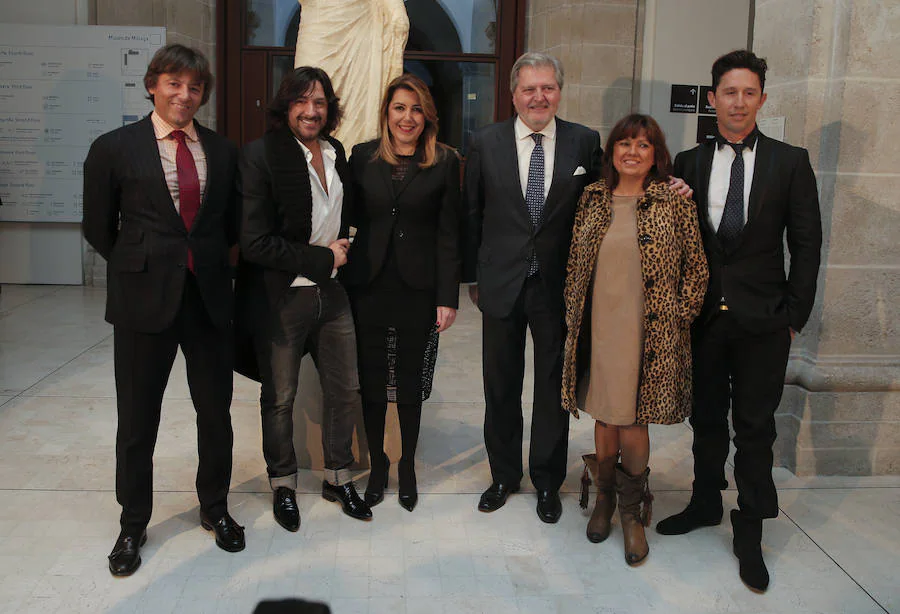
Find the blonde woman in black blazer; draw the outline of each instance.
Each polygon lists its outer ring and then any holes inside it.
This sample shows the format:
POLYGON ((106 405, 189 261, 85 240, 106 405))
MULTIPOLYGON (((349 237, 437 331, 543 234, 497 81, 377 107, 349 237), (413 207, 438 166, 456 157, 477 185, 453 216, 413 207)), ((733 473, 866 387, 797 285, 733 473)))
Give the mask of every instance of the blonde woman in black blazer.
POLYGON ((422 401, 429 397, 439 334, 451 326, 457 313, 460 266, 458 243, 460 184, 459 158, 454 150, 437 142, 438 123, 435 106, 425 83, 413 75, 405 74, 390 82, 381 106, 380 138, 354 147, 350 161, 354 200, 350 224, 358 229, 341 276, 349 291, 357 327, 360 380, 372 470, 364 498, 370 506, 380 503, 387 485, 390 462, 383 449, 387 402, 397 402, 403 453, 398 465, 399 503, 410 512, 418 503, 414 459, 420 425, 422 401))

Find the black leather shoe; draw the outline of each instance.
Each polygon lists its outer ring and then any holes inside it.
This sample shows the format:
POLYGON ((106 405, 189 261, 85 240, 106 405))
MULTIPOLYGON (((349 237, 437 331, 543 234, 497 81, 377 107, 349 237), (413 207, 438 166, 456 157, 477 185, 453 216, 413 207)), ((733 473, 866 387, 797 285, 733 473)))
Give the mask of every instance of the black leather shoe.
POLYGON ((277 487, 273 494, 273 513, 276 521, 285 529, 292 532, 298 531, 301 522, 299 510, 295 498, 295 491, 286 487, 277 487))
POLYGON ((365 502, 369 507, 373 507, 382 501, 384 496, 384 490, 388 487, 390 460, 385 456, 383 462, 384 467, 382 471, 375 463, 373 463, 366 489, 364 495, 365 502))
POLYGON ((518 484, 512 486, 497 482, 494 482, 481 496, 478 506, 478 510, 484 512, 492 512, 502 507, 510 494, 518 492, 519 488, 518 484))
POLYGON ((562 513, 562 506, 558 491, 552 490, 543 490, 538 492, 537 497, 537 505, 536 509, 539 519, 546 523, 557 523, 562 513))
POLYGON ((723 514, 721 495, 718 491, 714 495, 704 496, 693 494, 688 505, 683 511, 661 520, 656 526, 656 531, 663 535, 679 535, 688 533, 698 528, 720 525, 723 514))
POLYGON ((237 552, 242 551, 245 547, 245 542, 244 527, 240 525, 226 512, 220 519, 213 521, 206 516, 201 510, 201 526, 206 530, 214 531, 215 535, 215 540, 218 547, 229 552, 237 552))
POLYGON ((113 549, 108 557, 109 561, 109 569, 112 575, 122 577, 131 575, 141 566, 141 559, 139 554, 140 548, 147 542, 147 534, 145 530, 138 536, 130 535, 122 531, 117 539, 113 549))
POLYGON ((418 498, 417 493, 417 483, 414 464, 401 459, 398 465, 399 489, 398 501, 401 506, 408 511, 412 512, 416 506, 418 498))
POLYGON ((361 520, 370 520, 373 516, 370 508, 359 496, 352 481, 339 486, 333 485, 323 480, 322 491, 322 497, 329 501, 340 501, 342 506, 342 511, 347 515, 353 518, 361 520))

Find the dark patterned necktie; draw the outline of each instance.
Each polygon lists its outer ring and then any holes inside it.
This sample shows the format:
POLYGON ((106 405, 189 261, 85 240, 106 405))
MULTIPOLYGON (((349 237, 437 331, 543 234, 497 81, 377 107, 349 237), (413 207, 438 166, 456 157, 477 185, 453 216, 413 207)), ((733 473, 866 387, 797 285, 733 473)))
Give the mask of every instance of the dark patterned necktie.
POLYGON ((733 247, 744 226, 744 181, 745 175, 742 151, 744 147, 744 143, 728 143, 735 150, 735 157, 732 163, 729 188, 727 194, 722 218, 717 231, 717 235, 721 243, 727 248, 733 247))
MULTIPOLYGON (((199 176, 193 156, 187 145, 185 132, 176 130, 171 133, 178 143, 176 151, 176 166, 179 189, 179 204, 180 214, 187 230, 191 230, 193 222, 200 207, 200 187, 199 176)), ((188 256, 188 266, 190 270, 194 271, 193 253, 189 249, 188 256)))
MULTIPOLYGON (((531 133, 531 137, 535 143, 530 160, 525 200, 534 228, 536 229, 541 224, 545 198, 544 192, 545 168, 544 150, 542 144, 543 135, 539 133, 531 133)), ((529 263, 528 276, 534 275, 539 270, 536 253, 532 252, 529 263)))

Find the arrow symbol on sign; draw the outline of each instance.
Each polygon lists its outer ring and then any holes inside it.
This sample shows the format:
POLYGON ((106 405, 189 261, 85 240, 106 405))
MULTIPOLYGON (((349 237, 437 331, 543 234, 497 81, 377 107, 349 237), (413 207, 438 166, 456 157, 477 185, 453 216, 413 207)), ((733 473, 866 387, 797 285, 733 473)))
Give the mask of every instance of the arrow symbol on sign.
POLYGON ((690 91, 690 92, 692 95, 696 94, 696 89, 694 88, 693 87, 690 91))

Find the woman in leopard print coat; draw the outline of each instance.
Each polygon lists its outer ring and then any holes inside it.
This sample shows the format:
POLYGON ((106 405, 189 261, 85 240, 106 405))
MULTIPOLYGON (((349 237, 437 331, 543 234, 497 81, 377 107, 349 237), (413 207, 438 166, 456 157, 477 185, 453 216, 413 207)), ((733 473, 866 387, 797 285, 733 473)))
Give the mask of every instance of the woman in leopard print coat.
POLYGON ((567 334, 564 353, 562 405, 577 417, 580 409, 595 417, 596 455, 587 455, 581 506, 587 507, 588 467, 592 470, 598 487, 597 502, 586 532, 592 543, 607 538, 617 493, 624 534, 626 561, 631 565, 641 562, 649 552, 643 529, 649 521, 649 423, 672 424, 683 421, 690 414, 691 398, 690 324, 700 311, 708 280, 708 268, 700 237, 695 204, 667 187, 672 164, 661 129, 650 116, 634 114, 622 119, 612 130, 601 168, 603 179, 586 187, 577 209, 568 264, 565 294, 567 334))

